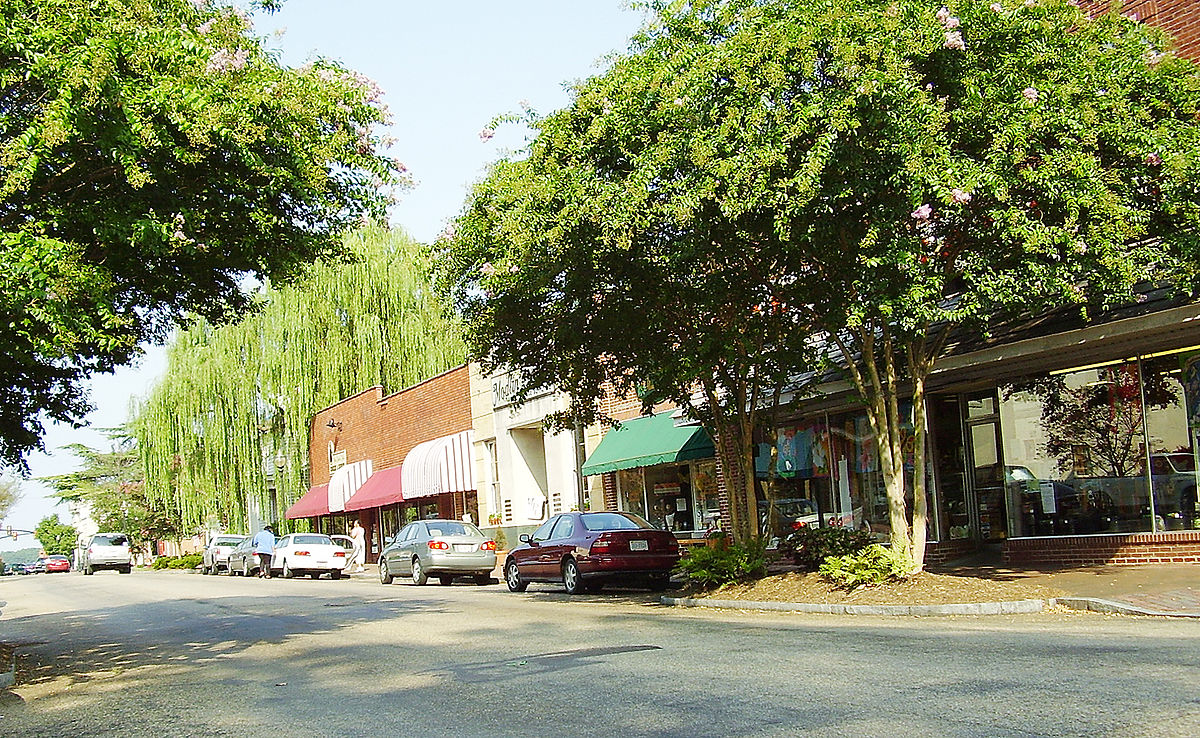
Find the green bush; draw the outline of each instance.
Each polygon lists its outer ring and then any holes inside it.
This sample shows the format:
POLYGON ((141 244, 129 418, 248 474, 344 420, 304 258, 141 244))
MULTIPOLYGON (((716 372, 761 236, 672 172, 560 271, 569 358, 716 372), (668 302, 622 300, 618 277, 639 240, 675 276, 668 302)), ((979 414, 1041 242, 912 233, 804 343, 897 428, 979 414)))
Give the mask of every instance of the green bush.
POLYGON ((913 563, 905 557, 882 545, 874 544, 857 553, 827 558, 819 569, 819 575, 849 590, 865 585, 879 584, 905 578, 911 573, 914 567, 913 563))
POLYGON ((178 558, 173 556, 159 556, 154 559, 151 566, 152 570, 159 570, 169 568, 172 562, 178 558))
POLYGON ((781 541, 779 547, 781 553, 791 557, 796 565, 807 571, 817 571, 827 557, 834 556, 844 556, 858 553, 874 543, 874 538, 871 532, 840 527, 827 527, 823 528, 805 528, 794 532, 781 541))
POLYGON ((742 582, 765 576, 767 562, 765 541, 757 538, 743 543, 734 543, 720 547, 695 547, 679 561, 676 570, 683 575, 687 583, 707 587, 742 582))
POLYGON ((202 554, 190 554, 181 557, 171 556, 161 556, 156 558, 152 565, 152 569, 156 570, 169 569, 189 569, 198 568, 202 562, 202 554))

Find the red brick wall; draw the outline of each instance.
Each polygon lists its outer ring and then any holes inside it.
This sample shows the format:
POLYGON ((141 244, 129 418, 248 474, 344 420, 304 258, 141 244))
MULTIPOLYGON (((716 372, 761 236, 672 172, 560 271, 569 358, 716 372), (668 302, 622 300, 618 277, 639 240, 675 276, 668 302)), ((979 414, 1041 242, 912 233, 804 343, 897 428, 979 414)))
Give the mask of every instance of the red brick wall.
POLYGON ((385 397, 381 387, 376 386, 352 396, 315 414, 310 427, 310 485, 326 484, 330 479, 328 444, 332 440, 335 451, 345 450, 347 463, 371 459, 376 470, 400 465, 409 451, 419 443, 472 429, 468 368, 464 365, 385 397), (341 424, 339 428, 326 426, 331 421, 341 424))
MULTIPOLYGON (((1165 30, 1174 40, 1181 56, 1196 61, 1200 61, 1200 3, 1195 0, 1125 0, 1122 4, 1122 12, 1143 22, 1154 24, 1165 30)), ((1083 9, 1093 15, 1107 11, 1110 5, 1110 0, 1082 0, 1079 4, 1083 9)))
POLYGON ((1003 550, 1004 563, 1016 565, 1094 566, 1105 565, 1131 566, 1168 563, 1200 563, 1200 531, 1153 534, 1148 533, 1010 540, 1005 542, 1003 550))

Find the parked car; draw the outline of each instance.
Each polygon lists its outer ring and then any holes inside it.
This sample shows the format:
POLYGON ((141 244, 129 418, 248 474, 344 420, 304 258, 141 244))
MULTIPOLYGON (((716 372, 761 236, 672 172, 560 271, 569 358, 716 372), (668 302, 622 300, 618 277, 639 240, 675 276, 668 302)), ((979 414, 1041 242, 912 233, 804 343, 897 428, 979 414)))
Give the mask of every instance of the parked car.
POLYGON ((235 547, 248 537, 247 536, 226 534, 220 534, 212 536, 202 553, 202 562, 201 571, 205 574, 216 575, 223 569, 228 570, 229 555, 235 547))
POLYGON ((657 591, 667 588, 671 573, 679 558, 679 544, 672 533, 657 529, 641 517, 628 512, 569 512, 553 516, 533 533, 520 535, 521 544, 508 553, 504 568, 505 581, 510 591, 524 591, 530 582, 562 582, 568 594, 600 589, 607 582, 638 583, 657 591))
POLYGON ((1152 479, 1155 498, 1156 512, 1165 517, 1165 523, 1168 529, 1193 529, 1197 518, 1197 474, 1194 455, 1190 452, 1152 453, 1150 459, 1152 479))
POLYGON ((253 536, 248 536, 232 549, 228 555, 227 566, 227 574, 231 576, 237 575, 250 576, 257 574, 259 567, 258 558, 254 551, 253 536))
POLYGON ((329 535, 330 539, 337 545, 341 547, 349 553, 353 551, 354 545, 353 539, 349 536, 345 535, 329 535))
POLYGON ((483 585, 492 582, 491 574, 496 562, 496 544, 471 523, 452 520, 431 519, 411 522, 399 531, 381 552, 379 562, 380 582, 391 585, 395 577, 404 576, 410 577, 415 585, 424 585, 430 576, 437 577, 442 585, 450 585, 457 576, 471 576, 476 584, 483 585))
POLYGON ((59 573, 65 573, 70 571, 71 567, 70 559, 66 556, 62 555, 50 555, 44 559, 44 571, 48 573, 54 572, 59 573))
POLYGON ((125 574, 132 573, 132 558, 129 539, 124 533, 99 533, 92 536, 83 552, 83 556, 80 567, 85 575, 92 575, 95 571, 105 569, 112 569, 125 574))
POLYGON ((38 558, 36 561, 30 562, 24 564, 25 574, 34 574, 45 573, 46 569, 46 562, 45 558, 38 558))
POLYGON ((284 578, 291 578, 297 575, 308 575, 315 580, 322 574, 329 574, 331 579, 340 579, 348 559, 348 554, 341 546, 333 542, 328 535, 312 533, 292 533, 284 536, 276 541, 271 566, 272 572, 279 570, 284 578))

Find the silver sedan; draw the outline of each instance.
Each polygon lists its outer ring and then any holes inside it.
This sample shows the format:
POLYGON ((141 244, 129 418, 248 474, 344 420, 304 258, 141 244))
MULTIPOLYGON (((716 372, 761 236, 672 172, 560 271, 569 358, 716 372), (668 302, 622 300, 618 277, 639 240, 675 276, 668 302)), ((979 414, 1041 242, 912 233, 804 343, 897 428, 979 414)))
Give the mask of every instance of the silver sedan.
POLYGON ((408 576, 417 585, 424 585, 430 576, 438 578, 443 585, 450 585, 457 576, 471 576, 477 585, 491 584, 496 560, 495 552, 496 544, 471 523, 453 520, 432 519, 410 522, 388 543, 380 554, 379 567, 381 584, 391 584, 395 577, 408 576))

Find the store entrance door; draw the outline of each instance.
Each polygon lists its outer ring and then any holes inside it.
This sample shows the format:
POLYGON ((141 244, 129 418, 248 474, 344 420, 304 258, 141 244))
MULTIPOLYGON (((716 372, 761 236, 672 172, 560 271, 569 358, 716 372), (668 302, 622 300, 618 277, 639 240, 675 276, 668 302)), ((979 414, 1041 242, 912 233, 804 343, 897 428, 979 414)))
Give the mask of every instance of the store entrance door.
POLYGON ((1001 542, 1008 537, 1007 513, 1003 450, 1000 432, 999 401, 995 391, 963 396, 966 445, 968 452, 968 481, 973 489, 970 496, 974 527, 983 543, 1001 542))

